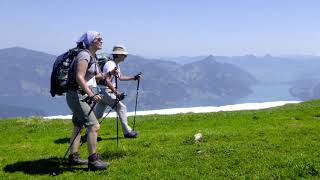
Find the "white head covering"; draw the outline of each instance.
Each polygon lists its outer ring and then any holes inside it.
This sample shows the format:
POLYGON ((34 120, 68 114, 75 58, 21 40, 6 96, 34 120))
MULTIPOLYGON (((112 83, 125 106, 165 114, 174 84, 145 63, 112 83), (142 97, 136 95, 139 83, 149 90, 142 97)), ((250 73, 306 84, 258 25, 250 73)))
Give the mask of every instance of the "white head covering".
POLYGON ((128 53, 125 47, 126 46, 120 45, 116 45, 113 47, 112 54, 119 54, 128 55, 128 53))
POLYGON ((78 43, 83 42, 85 44, 86 48, 90 47, 93 41, 100 33, 96 31, 88 31, 86 32, 81 36, 77 42, 78 43))

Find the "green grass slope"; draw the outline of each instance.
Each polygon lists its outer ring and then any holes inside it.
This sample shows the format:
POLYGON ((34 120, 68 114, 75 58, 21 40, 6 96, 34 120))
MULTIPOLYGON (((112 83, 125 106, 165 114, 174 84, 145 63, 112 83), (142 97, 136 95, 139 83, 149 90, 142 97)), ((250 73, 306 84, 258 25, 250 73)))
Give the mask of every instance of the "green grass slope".
MULTIPOLYGON (((142 134, 136 139, 121 139, 118 148, 116 142, 115 118, 110 118, 103 121, 100 136, 104 139, 98 143, 98 149, 104 160, 112 163, 108 170, 97 172, 88 172, 86 166, 69 167, 61 160, 69 145, 68 143, 72 127, 71 120, 52 120, 48 121, 38 118, 0 120, 0 177, 16 179, 46 179, 52 177, 60 179, 200 179, 261 178, 265 179, 292 178, 320 178, 320 101, 311 101, 298 104, 292 104, 264 110, 208 113, 204 114, 190 114, 141 116, 137 118, 137 129, 142 134), (203 138, 199 143, 194 142, 194 134, 199 132, 203 133, 203 138)), ((87 157, 87 148, 86 144, 80 147, 80 152, 83 157, 87 157)))

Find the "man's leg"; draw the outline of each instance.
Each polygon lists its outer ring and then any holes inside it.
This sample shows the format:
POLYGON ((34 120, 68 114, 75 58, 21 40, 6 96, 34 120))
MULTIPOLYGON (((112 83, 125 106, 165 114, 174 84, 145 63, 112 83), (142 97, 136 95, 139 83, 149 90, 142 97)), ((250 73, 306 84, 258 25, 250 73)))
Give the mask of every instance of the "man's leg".
POLYGON ((121 102, 119 102, 116 107, 117 114, 118 114, 122 125, 123 133, 124 135, 129 134, 132 130, 130 126, 128 125, 127 116, 127 107, 121 102))
POLYGON ((97 119, 98 119, 102 118, 106 108, 107 108, 108 104, 102 101, 100 102, 96 105, 96 106, 93 111, 97 119))
POLYGON ((120 101, 119 101, 117 105, 116 104, 117 102, 116 95, 113 93, 107 93, 103 98, 103 102, 109 105, 110 107, 114 107, 115 105, 117 106, 114 108, 119 116, 121 122, 123 133, 124 135, 132 132, 132 130, 128 124, 127 119, 127 109, 125 105, 120 101))

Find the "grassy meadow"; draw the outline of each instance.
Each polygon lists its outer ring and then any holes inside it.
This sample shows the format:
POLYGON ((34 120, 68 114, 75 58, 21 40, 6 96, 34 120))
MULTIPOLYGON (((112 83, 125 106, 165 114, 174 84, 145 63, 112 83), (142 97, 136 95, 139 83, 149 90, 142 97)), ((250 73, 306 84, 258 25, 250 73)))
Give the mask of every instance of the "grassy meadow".
MULTIPOLYGON (((99 135, 103 138, 98 143, 98 151, 104 159, 113 164, 105 171, 89 172, 86 166, 77 166, 69 167, 62 159, 69 145, 69 139, 72 128, 71 120, 45 120, 38 117, 26 118, 19 118, 0 120, 0 179, 46 179, 50 178, 63 179, 195 179, 273 179, 320 178, 320 100, 291 104, 279 107, 262 110, 223 112, 196 114, 192 113, 172 115, 153 115, 137 117, 136 129, 141 133, 137 139, 124 139, 120 135, 119 146, 116 142, 116 126, 114 118, 105 119, 102 123, 99 135), (194 142, 194 135, 199 132, 203 134, 203 138, 198 142, 194 142)), ((80 153, 82 157, 87 158, 87 143, 80 147, 80 153)), ((131 125, 133 120, 131 116, 129 120, 131 125)))

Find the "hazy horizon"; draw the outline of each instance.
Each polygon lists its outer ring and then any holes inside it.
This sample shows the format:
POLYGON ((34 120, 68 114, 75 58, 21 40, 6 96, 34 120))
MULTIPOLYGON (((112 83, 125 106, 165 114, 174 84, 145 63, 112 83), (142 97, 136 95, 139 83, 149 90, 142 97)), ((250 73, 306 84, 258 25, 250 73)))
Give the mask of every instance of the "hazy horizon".
MULTIPOLYGON (((209 56, 224 57, 235 57, 254 56, 260 58, 268 56, 284 58, 288 58, 293 57, 293 58, 302 57, 310 58, 315 57, 320 57, 320 55, 304 54, 281 54, 277 55, 271 54, 258 55, 254 54, 248 54, 230 55, 226 55, 212 54, 208 54, 189 56, 185 55, 169 56, 163 55, 165 56, 148 56, 140 54, 128 54, 130 55, 137 56, 149 59, 156 59, 165 60, 180 59, 187 58, 185 59, 192 58, 204 58, 209 56)), ((28 48, 29 47, 15 46, 10 46, 12 47, 8 47, 0 48, 0 50, 3 50, 13 48, 22 48, 34 51, 36 51, 49 54, 52 55, 58 56, 59 55, 71 48, 71 47, 64 50, 58 54, 51 54, 51 53, 40 50, 28 48)), ((111 53, 101 50, 100 50, 96 53, 111 53)))
POLYGON ((184 1, 180 0, 172 1, 165 0, 152 2, 144 0, 132 1, 105 1, 99 0, 89 1, 61 0, 40 2, 33 0, 28 1, 4 0, 0 2, 0 20, 4 24, 0 30, 2 37, 0 44, 0 49, 16 46, 19 46, 52 54, 57 55, 75 45, 75 42, 82 33, 88 30, 100 31, 104 39, 103 52, 109 52, 114 44, 124 44, 130 53, 147 57, 157 58, 187 56, 187 57, 207 55, 226 56, 239 56, 251 54, 258 56, 269 54, 274 56, 293 55, 320 55, 318 43, 320 39, 320 23, 317 19, 320 14, 318 10, 320 1, 312 0, 307 1, 297 0, 290 0, 279 1, 273 0, 260 2, 252 0, 236 1, 228 1, 205 0, 199 2, 195 1, 184 1))

